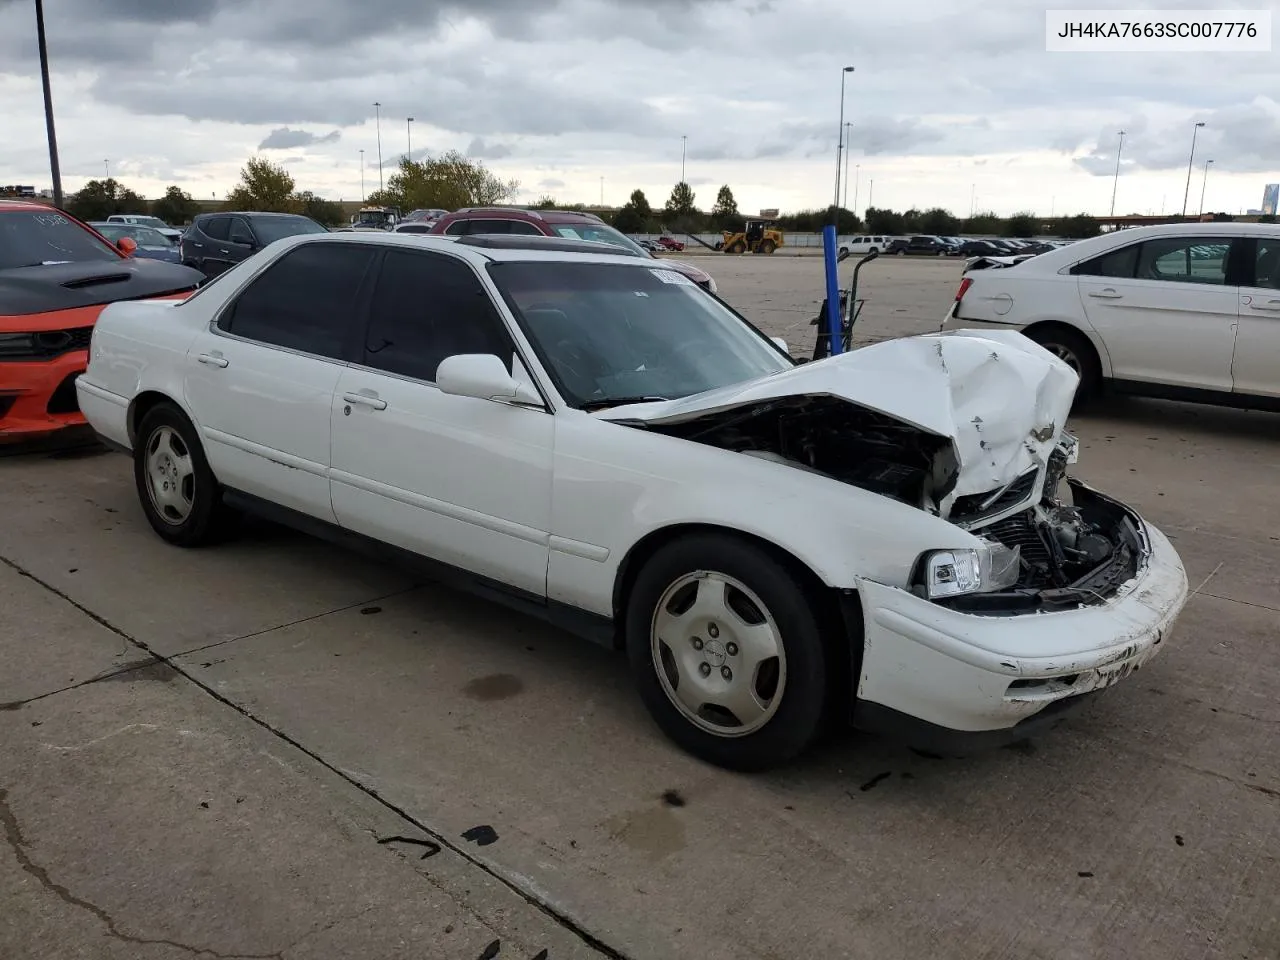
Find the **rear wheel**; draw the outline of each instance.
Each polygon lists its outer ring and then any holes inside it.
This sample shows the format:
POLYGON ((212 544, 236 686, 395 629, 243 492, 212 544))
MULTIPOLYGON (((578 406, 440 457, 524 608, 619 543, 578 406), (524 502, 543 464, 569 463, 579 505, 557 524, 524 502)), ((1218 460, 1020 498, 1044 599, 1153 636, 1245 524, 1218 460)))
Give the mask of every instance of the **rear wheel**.
POLYGON ((1100 363, 1096 350, 1086 336, 1068 327, 1051 325, 1023 331, 1025 335, 1063 361, 1078 374, 1080 381, 1076 394, 1077 400, 1088 401, 1096 398, 1101 386, 1101 374, 1100 363))
POLYGON ((728 252, 734 254, 741 254, 745 252, 746 248, 745 242, 741 241, 737 241, 728 246, 728 252))
POLYGON ((758 250, 759 253, 768 255, 774 253, 777 245, 771 240, 766 239, 760 244, 758 250))
POLYGON ((213 541, 230 528, 231 512, 223 505, 221 490, 207 462, 194 427, 178 407, 170 402, 162 402, 147 412, 138 427, 134 455, 134 473, 140 503, 149 522, 157 534, 168 542, 182 546, 197 546, 213 541))
POLYGON ((901 256, 905 256, 907 251, 903 248, 901 248, 896 251, 897 255, 901 256))
POLYGON ((755 544, 729 535, 701 534, 679 539, 658 550, 639 573, 626 606, 626 633, 629 658, 641 697, 663 731, 685 750, 713 764, 736 770, 758 770, 784 763, 801 753, 820 731, 827 694, 827 655, 813 604, 805 589, 785 566, 755 544))

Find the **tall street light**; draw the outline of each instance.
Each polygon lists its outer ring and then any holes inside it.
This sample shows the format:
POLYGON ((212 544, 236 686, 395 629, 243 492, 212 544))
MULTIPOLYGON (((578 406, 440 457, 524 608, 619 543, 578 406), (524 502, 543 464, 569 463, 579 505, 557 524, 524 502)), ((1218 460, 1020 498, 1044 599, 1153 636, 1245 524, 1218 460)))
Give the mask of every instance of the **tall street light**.
POLYGON ((853 123, 846 121, 843 125, 845 149, 844 166, 844 186, 842 207, 847 210, 848 209, 848 175, 849 159, 851 152, 849 145, 850 141, 849 133, 853 123))
POLYGON ((1118 133, 1119 139, 1115 171, 1113 182, 1113 193, 1111 203, 1110 216, 1114 217, 1115 211, 1116 193, 1118 186, 1118 177, 1120 169, 1120 161, 1123 142, 1126 132, 1122 130, 1118 133))
POLYGON ((835 185, 831 214, 831 221, 833 225, 837 224, 837 216, 840 197, 841 165, 843 142, 845 90, 847 75, 855 70, 855 66, 846 66, 842 68, 840 106, 840 114, 838 130, 838 141, 836 162, 835 185))
POLYGON ((1186 184, 1184 191, 1184 200, 1181 217, 1185 218, 1186 214, 1186 209, 1193 163, 1196 140, 1198 129, 1205 126, 1205 122, 1201 121, 1194 124, 1193 131, 1193 138, 1191 147, 1186 184))
POLYGON ((682 155, 681 174, 680 183, 685 183, 686 160, 687 152, 687 135, 682 135, 682 155))
POLYGON ((374 102, 376 117, 377 146, 378 156, 379 187, 380 193, 383 189, 383 182, 382 159, 380 139, 380 102, 374 102))
POLYGON ((1204 211, 1205 191, 1207 184, 1207 175, 1209 170, 1209 166, 1215 161, 1211 159, 1205 160, 1202 184, 1202 192, 1200 202, 1199 212, 1202 217, 1204 211))
POLYGON ((361 202, 364 203, 366 198, 365 187, 365 178, 364 174, 365 170, 364 159, 364 149, 359 149, 360 161, 361 196, 361 202))
POLYGON ((856 214, 858 207, 859 181, 860 179, 860 164, 855 164, 854 189, 854 202, 852 210, 856 214))
POLYGON ((105 179, 110 179, 109 166, 109 162, 108 158, 103 160, 104 165, 104 169, 105 179))
POLYGON ((412 158, 411 126, 415 118, 409 116, 406 120, 407 141, 408 147, 407 157, 411 162, 412 158))
POLYGON ((54 203, 60 209, 63 205, 63 197, 52 101, 42 0, 35 0, 35 6, 38 46, 42 80, 47 136, 54 203))

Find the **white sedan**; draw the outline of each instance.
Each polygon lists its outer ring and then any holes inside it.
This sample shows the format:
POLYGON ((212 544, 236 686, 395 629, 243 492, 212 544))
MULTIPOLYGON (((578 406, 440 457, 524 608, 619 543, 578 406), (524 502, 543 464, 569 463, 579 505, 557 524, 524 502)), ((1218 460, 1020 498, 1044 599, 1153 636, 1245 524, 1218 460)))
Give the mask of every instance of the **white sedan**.
POLYGON ((1055 249, 1007 267, 997 259, 979 257, 965 274, 942 329, 982 328, 1020 331, 1066 361, 1081 377, 1080 397, 1092 396, 1105 386, 1118 392, 1280 411, 1280 225, 1224 222, 1163 225, 1122 230, 1055 249))
POLYGON ((278 241, 175 306, 146 302, 113 303, 101 315, 77 390, 86 418, 107 442, 132 454, 141 506, 155 531, 170 543, 195 547, 225 533, 230 511, 252 510, 312 532, 375 547, 626 652, 642 698, 667 735, 701 758, 737 769, 767 768, 801 753, 832 714, 940 752, 962 752, 974 741, 1023 737, 1070 706, 1124 678, 1158 652, 1187 595, 1184 567, 1167 539, 1129 508, 1065 475, 1077 447, 1063 426, 1078 379, 1068 366, 1015 332, 939 334, 883 343, 815 363, 803 363, 680 273, 574 241, 525 236, 438 238, 373 233, 304 235, 278 241))

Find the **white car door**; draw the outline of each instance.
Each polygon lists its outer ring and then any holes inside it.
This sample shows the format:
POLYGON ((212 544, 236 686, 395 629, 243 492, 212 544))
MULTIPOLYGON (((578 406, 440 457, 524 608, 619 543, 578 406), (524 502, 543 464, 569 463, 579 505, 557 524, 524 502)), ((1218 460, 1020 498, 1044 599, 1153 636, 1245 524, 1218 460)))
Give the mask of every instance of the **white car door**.
POLYGON ((385 254, 371 300, 361 362, 343 370, 333 399, 331 492, 338 523, 347 528, 544 598, 546 591, 555 417, 547 410, 441 393, 433 383, 440 360, 455 354, 493 353, 513 368, 515 346, 480 278, 464 260, 434 252, 394 249, 385 254))
POLYGON ((1253 241, 1251 276, 1246 265, 1246 286, 1240 287, 1240 311, 1235 354, 1232 367, 1235 392, 1257 396, 1280 397, 1280 228, 1274 236, 1260 237, 1253 241))
POLYGON ((333 395, 345 365, 344 352, 359 337, 359 306, 375 253, 369 248, 351 244, 311 243, 295 247, 271 264, 237 295, 195 340, 186 359, 185 392, 214 472, 225 485, 333 523, 335 519, 329 494, 330 424, 333 395))
POLYGON ((1195 235, 1152 239, 1122 247, 1075 267, 1085 315, 1105 345, 1114 379, 1229 392, 1232 388, 1232 365, 1238 311, 1239 287, 1226 285, 1231 237, 1195 235))

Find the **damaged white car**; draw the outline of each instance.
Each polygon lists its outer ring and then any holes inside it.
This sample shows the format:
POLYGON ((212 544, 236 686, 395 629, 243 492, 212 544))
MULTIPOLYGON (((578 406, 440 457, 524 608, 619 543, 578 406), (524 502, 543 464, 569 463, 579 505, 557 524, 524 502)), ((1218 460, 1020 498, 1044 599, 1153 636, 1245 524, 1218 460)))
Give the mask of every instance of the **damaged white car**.
POLYGON ((140 502, 154 530, 171 543, 196 546, 227 532, 230 512, 248 510, 397 557, 627 652, 642 698, 666 734, 699 757, 737 769, 762 769, 798 755, 833 715, 947 753, 981 740, 1019 738, 1089 694, 1120 681, 1158 652, 1188 593, 1183 567, 1167 539, 1129 508, 1068 477, 1076 442, 1062 429, 1078 379, 1065 364, 1018 334, 964 331, 892 341, 806 365, 679 273, 573 241, 519 236, 442 239, 401 234, 331 234, 285 239, 178 304, 118 303, 103 311, 77 391, 87 419, 107 442, 132 453, 140 502))

